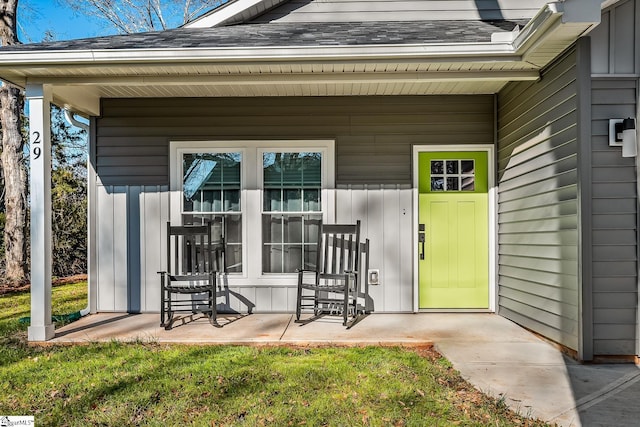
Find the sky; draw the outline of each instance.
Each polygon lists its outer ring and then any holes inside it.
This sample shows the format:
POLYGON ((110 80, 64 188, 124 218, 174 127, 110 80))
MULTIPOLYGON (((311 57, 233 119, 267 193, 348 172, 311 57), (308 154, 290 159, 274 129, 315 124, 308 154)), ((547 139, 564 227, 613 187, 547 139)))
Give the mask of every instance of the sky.
POLYGON ((38 42, 42 41, 47 31, 52 31, 56 40, 64 40, 114 34, 113 30, 105 22, 79 15, 66 6, 61 0, 19 0, 18 7, 19 40, 23 43, 38 42))
MULTIPOLYGON (((73 10, 68 6, 65 0, 19 0, 18 7, 18 38, 23 43, 35 43, 43 41, 48 31, 53 34, 51 40, 64 40, 102 36, 116 34, 116 31, 110 23, 103 19, 88 17, 73 10)), ((173 27, 180 25, 183 18, 182 11, 183 1, 167 0, 162 3, 163 14, 168 26, 173 27)), ((197 9, 201 2, 191 2, 191 10, 197 9)), ((210 0, 207 4, 222 3, 226 0, 218 1, 210 0)))

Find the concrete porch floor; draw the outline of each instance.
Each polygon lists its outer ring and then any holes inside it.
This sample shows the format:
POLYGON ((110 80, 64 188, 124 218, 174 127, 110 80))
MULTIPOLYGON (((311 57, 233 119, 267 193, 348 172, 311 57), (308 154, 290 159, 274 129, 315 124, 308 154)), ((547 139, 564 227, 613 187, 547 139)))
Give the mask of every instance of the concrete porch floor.
POLYGON ((358 345, 433 346, 453 364, 467 380, 483 392, 504 399, 507 404, 518 412, 564 426, 590 426, 633 425, 640 417, 640 407, 636 404, 640 392, 640 368, 634 365, 582 365, 563 356, 555 347, 504 318, 493 314, 459 313, 375 314, 366 317, 348 331, 337 317, 324 317, 303 326, 294 323, 292 314, 220 315, 222 328, 213 328, 204 317, 182 324, 178 321, 170 332, 159 327, 159 314, 143 314, 103 313, 88 316, 57 330, 51 344, 76 344, 104 341, 146 341, 167 344, 218 345, 293 345, 297 346, 358 345))

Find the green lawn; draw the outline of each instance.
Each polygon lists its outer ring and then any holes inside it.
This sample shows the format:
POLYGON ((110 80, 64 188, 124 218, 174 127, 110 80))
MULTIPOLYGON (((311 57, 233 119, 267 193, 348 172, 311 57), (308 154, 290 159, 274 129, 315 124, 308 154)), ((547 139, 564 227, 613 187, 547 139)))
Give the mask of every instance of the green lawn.
MULTIPOLYGON (((0 415, 35 415, 36 425, 152 425, 165 426, 186 425, 209 426, 229 425, 318 426, 437 426, 460 425, 485 426, 541 426, 545 424, 519 417, 507 410, 503 402, 490 399, 476 391, 460 378, 449 362, 432 351, 372 347, 307 349, 222 346, 193 346, 117 343, 51 347, 31 347, 26 344, 26 325, 17 320, 28 315, 29 294, 0 295, 0 415)), ((86 283, 54 287, 54 314, 64 314, 79 310, 86 305, 86 283)))

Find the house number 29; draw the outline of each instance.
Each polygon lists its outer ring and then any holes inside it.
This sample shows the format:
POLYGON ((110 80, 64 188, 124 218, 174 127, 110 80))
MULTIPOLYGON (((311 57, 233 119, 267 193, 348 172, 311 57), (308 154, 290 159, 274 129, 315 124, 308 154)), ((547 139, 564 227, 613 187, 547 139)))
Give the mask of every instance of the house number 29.
POLYGON ((32 151, 34 156, 33 160, 36 160, 41 156, 42 150, 41 146, 35 144, 41 144, 41 137, 40 132, 34 130, 33 134, 34 140, 33 138, 32 145, 33 147, 32 151))

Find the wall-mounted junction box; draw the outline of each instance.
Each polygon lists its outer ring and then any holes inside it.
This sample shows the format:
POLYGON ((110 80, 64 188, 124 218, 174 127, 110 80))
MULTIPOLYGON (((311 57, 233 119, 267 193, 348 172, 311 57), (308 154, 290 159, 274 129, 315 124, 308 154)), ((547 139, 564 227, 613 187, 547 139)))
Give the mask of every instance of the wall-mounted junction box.
POLYGON ((379 269, 369 269, 368 272, 368 283, 371 285, 379 285, 380 283, 380 274, 379 269))

